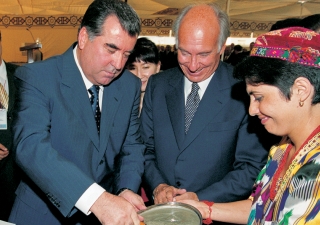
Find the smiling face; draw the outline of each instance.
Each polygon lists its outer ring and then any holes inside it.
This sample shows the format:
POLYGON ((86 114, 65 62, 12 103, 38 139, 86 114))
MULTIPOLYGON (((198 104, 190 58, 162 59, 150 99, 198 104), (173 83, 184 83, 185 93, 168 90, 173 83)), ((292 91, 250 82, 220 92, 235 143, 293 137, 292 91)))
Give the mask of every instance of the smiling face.
POLYGON ((283 95, 281 95, 280 91, 276 86, 262 84, 253 86, 254 85, 247 84, 247 91, 250 96, 250 101, 249 114, 252 116, 257 116, 268 132, 280 136, 291 134, 293 130, 297 130, 297 126, 302 123, 301 118, 300 110, 297 110, 299 101, 298 97, 294 93, 291 97, 291 100, 287 100, 283 95))
POLYGON ((141 79, 142 84, 141 88, 141 92, 144 92, 146 88, 147 83, 150 76, 160 71, 160 62, 157 64, 149 62, 139 61, 135 61, 130 65, 129 70, 131 72, 135 75, 141 79))
POLYGON ((187 78, 192 82, 200 82, 210 77, 217 68, 220 60, 220 54, 224 51, 223 47, 219 52, 218 40, 220 29, 218 21, 212 9, 207 6, 197 6, 189 11, 182 20, 179 30, 178 37, 178 61, 181 68, 187 78))
POLYGON ((121 73, 128 58, 133 49, 137 39, 137 36, 132 37, 122 28, 116 16, 108 16, 104 23, 101 36, 97 36, 90 40, 87 31, 85 27, 81 28, 78 38, 78 45, 77 54, 80 65, 85 75, 89 81, 96 85, 106 85, 108 84, 121 73))

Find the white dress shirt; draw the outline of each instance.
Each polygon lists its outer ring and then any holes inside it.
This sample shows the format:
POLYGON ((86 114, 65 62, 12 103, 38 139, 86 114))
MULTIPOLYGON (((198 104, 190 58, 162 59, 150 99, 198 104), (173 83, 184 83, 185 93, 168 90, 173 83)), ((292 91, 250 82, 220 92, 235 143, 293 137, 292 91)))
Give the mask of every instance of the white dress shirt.
MULTIPOLYGON (((205 80, 200 82, 198 82, 199 88, 198 92, 200 99, 201 100, 211 80, 214 74, 214 72, 212 75, 205 80)), ((184 89, 185 103, 186 105, 187 98, 191 91, 192 87, 192 83, 185 75, 184 78, 184 89)))

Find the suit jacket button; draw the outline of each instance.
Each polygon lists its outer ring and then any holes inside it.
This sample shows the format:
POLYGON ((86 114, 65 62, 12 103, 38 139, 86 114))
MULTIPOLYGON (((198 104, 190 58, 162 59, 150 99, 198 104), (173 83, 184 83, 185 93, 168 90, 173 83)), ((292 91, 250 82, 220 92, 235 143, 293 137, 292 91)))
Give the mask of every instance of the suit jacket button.
POLYGON ((181 182, 179 181, 176 182, 177 187, 180 187, 181 186, 181 182))

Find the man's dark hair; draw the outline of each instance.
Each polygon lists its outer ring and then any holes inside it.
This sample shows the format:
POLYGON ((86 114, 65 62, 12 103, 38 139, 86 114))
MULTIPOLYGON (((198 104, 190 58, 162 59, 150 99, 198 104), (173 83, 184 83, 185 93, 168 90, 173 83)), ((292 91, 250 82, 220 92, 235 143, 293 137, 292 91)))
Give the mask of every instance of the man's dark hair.
POLYGON ((90 39, 94 39, 94 37, 102 35, 102 31, 103 25, 108 16, 116 16, 118 19, 123 29, 128 32, 129 36, 138 36, 141 30, 141 22, 139 17, 132 7, 126 3, 118 0, 94 0, 90 5, 87 10, 83 17, 79 30, 79 32, 82 27, 86 27, 90 39))
POLYGON ((305 66, 298 63, 294 63, 279 59, 278 59, 250 56, 243 61, 235 67, 234 72, 234 77, 238 79, 246 82, 251 85, 265 84, 274 86, 278 88, 283 96, 289 101, 291 97, 291 88, 298 77, 303 77, 307 78, 314 87, 315 93, 313 97, 312 104, 316 104, 320 102, 320 68, 309 66, 305 66))

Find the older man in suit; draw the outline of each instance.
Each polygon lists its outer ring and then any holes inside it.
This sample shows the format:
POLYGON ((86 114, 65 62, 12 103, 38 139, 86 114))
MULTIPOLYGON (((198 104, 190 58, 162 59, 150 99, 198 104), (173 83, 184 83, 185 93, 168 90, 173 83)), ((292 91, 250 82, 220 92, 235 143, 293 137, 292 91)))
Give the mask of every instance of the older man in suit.
POLYGON ((249 195, 256 176, 265 163, 267 156, 267 151, 258 140, 258 135, 250 130, 246 105, 248 98, 245 91, 245 86, 232 77, 233 67, 220 61, 220 56, 224 50, 226 40, 229 35, 229 23, 228 16, 214 3, 189 5, 178 17, 174 28, 177 41, 179 68, 173 68, 150 77, 146 91, 141 115, 142 125, 142 136, 147 147, 145 155, 145 179, 149 190, 149 194, 153 194, 155 204, 174 200, 195 199, 223 202, 234 201, 247 198, 249 195))
POLYGON ((139 224, 141 219, 135 211, 145 208, 142 198, 135 193, 140 185, 144 162, 143 153, 145 148, 140 137, 138 120, 141 81, 128 71, 122 71, 128 57, 133 49, 140 31, 140 19, 131 7, 122 1, 112 0, 95 0, 88 8, 83 18, 78 35, 78 42, 72 45, 64 54, 39 62, 20 67, 16 73, 16 82, 18 89, 17 110, 14 127, 14 134, 16 157, 17 162, 27 175, 20 184, 17 190, 17 197, 9 221, 18 224, 41 225, 70 224, 139 224))
POLYGON ((19 170, 14 162, 14 156, 12 153, 13 142, 12 123, 13 106, 14 106, 16 90, 14 84, 14 72, 18 66, 10 63, 5 63, 2 57, 2 42, 1 31, 0 33, 0 220, 7 221, 15 198, 15 190, 19 182, 20 177, 19 170))

